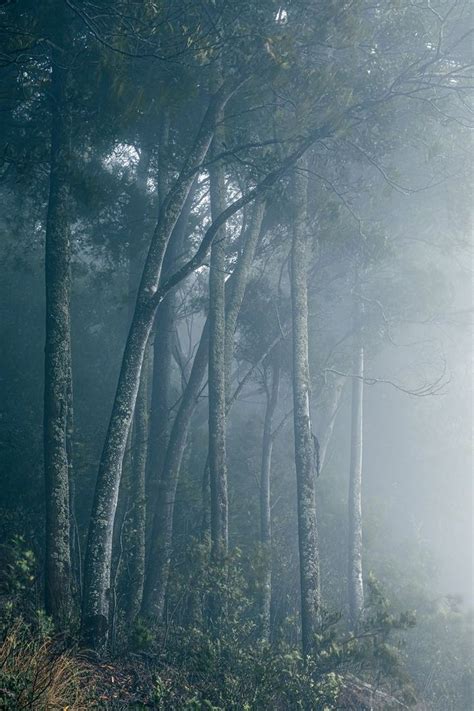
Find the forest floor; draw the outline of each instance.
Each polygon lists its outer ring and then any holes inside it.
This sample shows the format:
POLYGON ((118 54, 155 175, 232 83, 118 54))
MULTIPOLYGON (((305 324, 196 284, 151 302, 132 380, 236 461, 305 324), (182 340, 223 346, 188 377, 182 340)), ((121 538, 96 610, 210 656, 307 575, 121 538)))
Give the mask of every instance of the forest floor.
POLYGON ((156 708, 154 701, 154 693, 156 673, 152 672, 147 664, 139 659, 126 658, 112 661, 96 661, 86 660, 85 665, 90 674, 94 691, 94 699, 98 707, 115 709, 128 708, 156 708))

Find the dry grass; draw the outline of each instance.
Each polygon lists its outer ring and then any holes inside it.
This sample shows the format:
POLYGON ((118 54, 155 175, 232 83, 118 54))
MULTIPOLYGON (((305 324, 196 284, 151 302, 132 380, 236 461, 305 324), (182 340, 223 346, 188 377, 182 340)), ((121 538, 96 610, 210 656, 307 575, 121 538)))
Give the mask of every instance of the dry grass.
POLYGON ((32 709, 36 711, 53 711, 57 709, 63 711, 80 711, 92 708, 93 679, 90 667, 83 661, 69 652, 55 652, 54 645, 50 638, 32 636, 30 627, 18 618, 10 627, 5 635, 0 647, 0 709, 11 710, 32 709))

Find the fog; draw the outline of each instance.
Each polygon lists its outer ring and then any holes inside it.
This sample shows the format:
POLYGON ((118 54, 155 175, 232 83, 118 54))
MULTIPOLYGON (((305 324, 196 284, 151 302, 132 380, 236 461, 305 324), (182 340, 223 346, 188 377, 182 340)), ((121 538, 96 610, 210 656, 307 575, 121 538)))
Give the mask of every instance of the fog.
POLYGON ((189 2, 30 0, 0 3, 0 260, 0 707, 7 709, 252 709, 466 711, 472 706, 474 593, 473 389, 472 12, 465 0, 308 2, 202 0, 189 2))

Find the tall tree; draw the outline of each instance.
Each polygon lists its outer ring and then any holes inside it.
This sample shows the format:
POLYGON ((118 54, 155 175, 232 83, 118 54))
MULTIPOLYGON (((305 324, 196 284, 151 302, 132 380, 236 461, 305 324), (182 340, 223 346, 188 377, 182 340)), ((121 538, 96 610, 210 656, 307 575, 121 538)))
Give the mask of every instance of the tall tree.
MULTIPOLYGON (((159 488, 163 473, 165 458, 169 440, 171 401, 172 357, 176 334, 176 294, 170 291, 158 308, 155 320, 153 347, 153 365, 149 443, 147 465, 147 547, 149 556, 151 550, 150 545, 154 517, 158 506, 159 488)), ((184 249, 188 224, 197 182, 195 180, 171 236, 163 264, 163 278, 170 276, 177 268, 184 249)))
POLYGON ((352 385, 351 430, 350 463, 348 513, 349 536, 348 545, 348 587, 349 619, 351 630, 357 630, 364 607, 364 596, 362 562, 362 471, 363 449, 363 405, 364 383, 364 348, 362 330, 362 306, 359 297, 354 293, 353 322, 353 362, 352 385))
MULTIPOLYGON (((195 170, 201 165, 208 151, 219 115, 229 99, 243 81, 234 79, 228 83, 224 83, 212 97, 194 142, 186 157, 181 173, 171 189, 159 214, 158 220, 151 242, 138 292, 136 306, 125 349, 111 416, 100 463, 89 530, 85 561, 82 625, 84 639, 94 647, 102 647, 107 643, 113 526, 115 517, 122 464, 128 434, 137 396, 143 359, 153 323, 157 306, 163 297, 158 289, 165 252, 170 237, 193 183, 195 170)), ((194 263, 190 262, 189 269, 193 268, 194 263)))
MULTIPOLYGON (((209 319, 204 325, 187 384, 182 396, 173 424, 170 435, 158 493, 151 540, 142 610, 143 616, 161 619, 163 614, 171 551, 173 518, 176 492, 183 455, 193 414, 196 407, 208 364, 209 352, 209 319)), ((262 228, 263 204, 260 200, 256 202, 254 216, 244 237, 244 245, 234 271, 225 284, 226 308, 226 346, 231 337, 233 342, 236 320, 250 274, 256 247, 262 228)))
POLYGON ((68 63, 70 59, 67 52, 68 42, 65 32, 65 9, 61 3, 61 10, 55 20, 57 31, 51 39, 51 140, 49 194, 46 225, 45 262, 46 297, 45 379, 44 390, 44 457, 46 492, 46 533, 45 600, 46 610, 59 624, 63 624, 71 613, 72 603, 72 584, 71 580, 69 467, 67 445, 68 412, 71 405, 70 396, 72 392, 70 359, 71 355, 70 334, 70 267, 71 255, 70 232, 70 190, 69 183, 70 161, 70 108, 67 97, 68 63))
POLYGON ((317 523, 315 482, 316 478, 315 465, 315 456, 310 415, 310 382, 308 352, 308 307, 307 284, 307 229, 306 216, 307 194, 307 177, 301 172, 305 167, 305 162, 300 160, 295 172, 294 185, 294 216, 291 258, 291 287, 293 338, 293 391, 295 458, 297 493, 299 558, 300 562, 301 616, 302 642, 303 652, 306 656, 311 653, 320 613, 319 549, 317 523))
POLYGON ((278 402, 280 386, 280 355, 278 345, 272 352, 270 359, 270 383, 265 382, 266 403, 262 443, 262 453, 260 487, 260 540, 262 548, 263 567, 260 616, 261 614, 261 638, 269 641, 271 629, 271 617, 272 563, 272 533, 271 510, 271 476, 273 443, 274 439, 273 426, 274 417, 278 402))
MULTIPOLYGON (((209 400, 209 461, 211 504, 211 554, 214 562, 222 562, 227 554, 228 542, 228 504, 226 448, 226 388, 225 337, 226 333, 225 322, 225 268, 226 230, 225 225, 217 235, 211 249, 209 280, 209 374, 208 378, 209 400)), ((225 208, 225 194, 226 190, 223 164, 218 163, 210 168, 210 196, 211 214, 213 222, 225 208)), ((216 154, 216 142, 213 150, 216 154)))

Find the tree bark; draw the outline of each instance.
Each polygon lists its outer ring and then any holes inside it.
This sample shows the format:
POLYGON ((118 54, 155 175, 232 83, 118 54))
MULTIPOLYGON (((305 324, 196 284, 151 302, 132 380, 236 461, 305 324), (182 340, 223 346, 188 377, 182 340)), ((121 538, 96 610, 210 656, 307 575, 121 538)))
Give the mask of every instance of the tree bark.
POLYGON ((364 605, 364 594, 362 568, 362 507, 361 498, 362 476, 363 442, 363 428, 364 350, 361 333, 361 309, 359 300, 354 296, 354 345, 352 391, 350 474, 348 507, 349 519, 349 535, 348 548, 349 552, 348 575, 349 621, 352 630, 357 630, 362 616, 364 605))
POLYGON ((132 457, 132 469, 129 512, 125 524, 125 534, 126 550, 125 561, 126 595, 125 614, 127 623, 132 623, 139 612, 142 600, 145 570, 145 537, 146 515, 145 483, 146 461, 148 438, 148 364, 146 358, 143 366, 134 419, 134 427, 132 457))
POLYGON ((181 174, 165 199, 152 239, 140 283, 134 315, 126 344, 114 402, 100 462, 91 516, 85 561, 82 630, 84 641, 95 649, 104 647, 107 643, 110 590, 112 544, 114 522, 122 464, 128 433, 136 402, 144 354, 162 292, 158 290, 164 256, 169 239, 188 195, 194 178, 194 170, 203 162, 212 139, 217 119, 223 107, 237 87, 236 83, 231 89, 225 85, 213 96, 193 146, 189 153, 181 174))
MULTIPOLYGON (((131 552, 128 546, 128 534, 130 530, 130 515, 134 508, 134 483, 136 475, 134 467, 134 427, 130 425, 121 467, 121 472, 117 505, 114 520, 112 547, 111 596, 109 620, 112 647, 116 644, 117 616, 119 609, 127 615, 129 602, 124 598, 123 589, 128 582, 127 577, 131 552)), ((132 321, 144 254, 144 242, 146 231, 146 222, 149 205, 147 194, 147 181, 149 176, 151 156, 151 148, 146 131, 142 129, 139 147, 139 158, 136 170, 136 178, 131 190, 126 212, 128 228, 128 292, 127 329, 132 321)), ((138 392, 136 410, 141 410, 140 398, 142 390, 138 392)), ((145 361, 149 362, 146 354, 145 361)))
POLYGON ((70 126, 66 96, 67 68, 65 64, 67 58, 60 47, 64 38, 59 36, 52 45, 51 102, 52 113, 49 194, 46 227, 45 264, 46 302, 45 375, 44 394, 44 452, 46 509, 45 608, 59 626, 63 626, 69 618, 72 607, 71 555, 70 550, 70 512, 69 471, 67 445, 67 427, 69 396, 71 392, 70 341, 70 266, 71 256, 69 214, 69 154, 70 126))
MULTIPOLYGON (((306 197, 307 191, 306 178, 297 172, 295 176, 295 212, 291 258, 291 287, 293 334, 293 388, 295 456, 297 494, 299 557, 300 564, 301 609, 302 648, 305 656, 311 653, 314 636, 318 626, 320 609, 319 548, 318 540, 315 483, 314 451, 310 418, 309 387, 307 275, 306 238, 306 197)), ((300 161, 299 167, 304 168, 300 161)))
POLYGON ((261 630, 260 635, 262 639, 268 642, 270 640, 271 624, 270 612, 271 608, 272 560, 271 492, 271 475, 273 440, 273 423, 275 411, 278 403, 280 382, 280 365, 279 348, 272 353, 271 370, 271 387, 266 389, 266 404, 262 445, 261 479, 260 486, 260 539, 263 559, 262 574, 261 607, 260 611, 261 619, 261 630))
POLYGON ((78 525, 76 513, 76 486, 74 470, 74 425, 72 363, 72 355, 70 351, 69 356, 68 395, 67 417, 66 428, 66 447, 68 462, 68 473, 69 495, 70 538, 71 578, 73 589, 73 594, 74 604, 79 611, 82 594, 82 562, 81 545, 78 525))
MULTIPOLYGON (((226 235, 225 226, 218 232, 211 249, 209 280, 209 374, 208 378, 209 404, 209 460, 211 507, 210 519, 211 527, 211 555, 214 562, 221 562, 226 558, 228 547, 228 501, 226 451, 226 372, 225 351, 226 339, 225 316, 225 249, 226 235)), ((212 218, 213 222, 225 208, 225 184, 222 164, 216 164, 210 168, 210 200, 212 218)))

